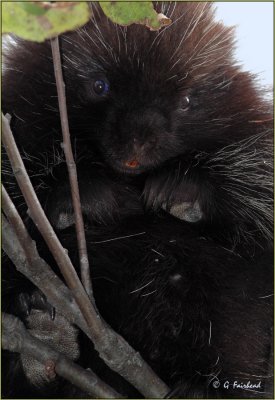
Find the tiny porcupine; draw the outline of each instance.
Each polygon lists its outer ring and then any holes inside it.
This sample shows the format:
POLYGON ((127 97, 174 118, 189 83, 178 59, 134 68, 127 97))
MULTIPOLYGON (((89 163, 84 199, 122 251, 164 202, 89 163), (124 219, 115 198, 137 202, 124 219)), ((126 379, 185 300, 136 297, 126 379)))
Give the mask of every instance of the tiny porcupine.
MULTIPOLYGON (((76 161, 96 305, 105 320, 136 349, 171 389, 167 396, 182 398, 273 398, 272 342, 273 308, 273 128, 272 109, 255 77, 241 69, 234 59, 234 30, 215 21, 213 4, 206 2, 155 2, 155 8, 169 17, 173 22, 156 33, 140 25, 118 26, 105 17, 98 4, 92 3, 92 20, 77 31, 60 35, 60 41, 71 137, 76 161)), ((37 44, 14 38, 4 56, 3 93, 3 111, 11 115, 11 127, 26 167, 43 208, 75 265, 78 265, 73 213, 65 159, 61 147, 62 138, 50 43, 37 44)), ((3 350, 2 398, 35 398, 86 397, 77 388, 57 377, 54 382, 43 381, 37 369, 32 375, 25 358, 3 350)), ((2 273, 3 309, 21 318, 30 330, 37 326, 37 311, 48 311, 41 293, 17 271, 5 256, 2 273)), ((125 396, 136 398, 142 396, 120 377, 106 367, 83 334, 67 324, 57 315, 53 330, 67 329, 74 345, 56 347, 85 368, 90 368, 100 377, 125 396)), ((3 157, 3 181, 44 258, 55 268, 55 264, 30 219, 4 152, 3 157)), ((39 329, 45 330, 43 320, 39 329)))

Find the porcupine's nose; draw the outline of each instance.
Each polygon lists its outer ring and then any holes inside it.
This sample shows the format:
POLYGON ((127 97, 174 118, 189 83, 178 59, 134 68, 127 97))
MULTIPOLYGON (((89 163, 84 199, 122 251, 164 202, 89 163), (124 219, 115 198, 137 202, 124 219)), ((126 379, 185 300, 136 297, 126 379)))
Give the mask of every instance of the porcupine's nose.
POLYGON ((144 146, 143 145, 139 145, 139 141, 135 136, 133 139, 133 153, 134 157, 129 159, 124 162, 125 167, 132 169, 138 168, 140 165, 140 163, 135 156, 136 155, 140 153, 144 146))
POLYGON ((139 162, 137 160, 133 159, 134 160, 128 160, 125 162, 125 166, 129 168, 135 169, 136 168, 139 166, 139 162))
POLYGON ((157 143, 157 139, 153 137, 148 135, 150 137, 144 137, 141 139, 134 137, 132 143, 131 156, 124 162, 124 166, 133 170, 140 168, 141 168, 145 161, 149 158, 150 158, 150 154, 152 154, 152 152, 157 143))

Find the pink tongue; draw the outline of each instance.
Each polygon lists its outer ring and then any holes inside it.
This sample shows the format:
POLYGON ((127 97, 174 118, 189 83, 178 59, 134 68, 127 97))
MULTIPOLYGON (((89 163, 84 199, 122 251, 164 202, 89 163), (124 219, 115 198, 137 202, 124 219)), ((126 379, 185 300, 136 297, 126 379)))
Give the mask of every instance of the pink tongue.
POLYGON ((139 162, 135 160, 130 160, 132 161, 127 161, 125 162, 125 166, 132 168, 135 168, 139 166, 139 162))

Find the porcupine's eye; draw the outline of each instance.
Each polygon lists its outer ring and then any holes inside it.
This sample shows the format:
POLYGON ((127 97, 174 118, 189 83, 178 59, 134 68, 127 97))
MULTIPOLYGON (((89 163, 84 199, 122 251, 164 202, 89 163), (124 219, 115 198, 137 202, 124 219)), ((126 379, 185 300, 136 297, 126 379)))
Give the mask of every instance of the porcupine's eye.
POLYGON ((183 111, 187 111, 189 109, 190 105, 190 97, 186 95, 186 96, 183 97, 181 101, 181 108, 183 111))
POLYGON ((93 87, 94 93, 100 96, 105 95, 109 92, 109 85, 107 81, 100 79, 101 80, 96 80, 93 85, 93 87))

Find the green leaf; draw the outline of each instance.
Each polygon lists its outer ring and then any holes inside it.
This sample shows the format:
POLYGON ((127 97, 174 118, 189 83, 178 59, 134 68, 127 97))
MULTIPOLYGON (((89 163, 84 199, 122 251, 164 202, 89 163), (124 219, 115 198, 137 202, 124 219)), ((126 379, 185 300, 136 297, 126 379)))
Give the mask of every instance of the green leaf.
POLYGON ((24 39, 41 42, 49 38, 54 37, 64 32, 75 29, 85 24, 90 19, 90 10, 87 2, 57 2, 53 3, 47 2, 15 2, 2 2, 2 33, 12 33, 24 39))
POLYGON ((22 2, 22 8, 29 14, 38 15, 42 15, 46 13, 46 9, 45 8, 40 6, 39 4, 35 4, 34 2, 22 2))
POLYGON ((154 9, 151 1, 99 1, 100 5, 107 17, 109 18, 114 22, 121 25, 129 25, 134 23, 146 25, 151 30, 159 30, 163 25, 167 25, 171 23, 171 20, 162 14, 158 14, 154 9))

